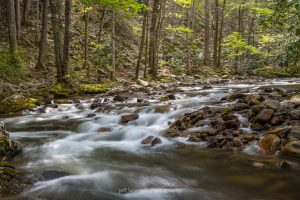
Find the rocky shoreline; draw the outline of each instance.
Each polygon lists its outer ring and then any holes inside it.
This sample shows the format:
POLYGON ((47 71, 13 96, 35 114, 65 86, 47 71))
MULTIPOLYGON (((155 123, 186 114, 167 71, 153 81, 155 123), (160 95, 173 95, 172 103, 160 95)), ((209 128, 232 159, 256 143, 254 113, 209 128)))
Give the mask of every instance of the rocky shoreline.
POLYGON ((255 92, 250 94, 247 91, 237 92, 221 100, 224 102, 230 102, 230 105, 222 107, 205 107, 193 113, 187 113, 180 117, 170 125, 168 130, 164 134, 169 137, 186 137, 189 142, 197 142, 206 141, 209 148, 216 148, 224 150, 236 150, 241 151, 251 144, 260 146, 259 153, 268 154, 274 154, 280 151, 280 155, 297 159, 300 159, 300 95, 296 92, 288 92, 279 88, 261 88, 255 92))

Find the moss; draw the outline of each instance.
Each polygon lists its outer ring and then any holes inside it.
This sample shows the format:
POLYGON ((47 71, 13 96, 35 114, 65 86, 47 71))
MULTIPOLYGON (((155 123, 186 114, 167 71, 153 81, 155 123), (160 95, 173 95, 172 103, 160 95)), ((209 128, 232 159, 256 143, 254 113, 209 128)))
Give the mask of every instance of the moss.
POLYGON ((48 90, 49 90, 49 94, 53 94, 54 96, 54 98, 68 98, 73 92, 72 90, 67 87, 64 84, 58 83, 54 85, 49 87, 48 90))
POLYGON ((18 94, 14 95, 13 95, 5 99, 0 105, 0 114, 3 114, 13 112, 17 112, 21 111, 25 109, 31 108, 35 108, 39 102, 41 100, 33 98, 28 98, 22 95, 16 95, 18 94))
POLYGON ((170 100, 168 96, 161 96, 159 100, 162 101, 169 101, 170 100))
POLYGON ((77 91, 81 94, 95 94, 107 92, 111 87, 108 83, 103 83, 105 84, 81 84, 79 88, 79 91, 77 91))

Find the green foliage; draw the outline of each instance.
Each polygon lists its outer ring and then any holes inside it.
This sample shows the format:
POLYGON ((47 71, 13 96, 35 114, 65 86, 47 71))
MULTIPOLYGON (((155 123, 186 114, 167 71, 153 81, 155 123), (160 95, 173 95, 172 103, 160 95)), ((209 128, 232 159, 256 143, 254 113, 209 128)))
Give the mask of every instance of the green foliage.
POLYGON ((82 94, 95 94, 107 92, 111 87, 108 83, 103 83, 105 84, 81 84, 79 88, 79 93, 82 94))
POLYGON ((22 58, 22 54, 23 53, 19 52, 15 55, 14 55, 6 53, 0 54, 0 79, 1 79, 7 82, 14 83, 19 83, 23 80, 25 79, 27 73, 23 66, 24 64, 24 62, 22 58))

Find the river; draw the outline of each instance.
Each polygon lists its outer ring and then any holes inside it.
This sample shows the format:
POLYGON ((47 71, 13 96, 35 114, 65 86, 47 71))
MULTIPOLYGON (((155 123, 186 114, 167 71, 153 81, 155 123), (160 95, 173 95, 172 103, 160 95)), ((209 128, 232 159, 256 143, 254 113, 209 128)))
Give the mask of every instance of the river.
POLYGON ((165 103, 171 105, 170 111, 163 113, 155 113, 154 108, 158 105, 165 104, 158 101, 158 96, 146 96, 150 103, 139 105, 135 104, 138 96, 133 96, 125 103, 110 103, 93 117, 86 117, 95 111, 90 109, 91 100, 83 100, 79 103, 67 104, 62 104, 57 108, 47 108, 44 112, 34 111, 27 112, 20 116, 12 116, 2 119, 6 123, 11 136, 21 142, 25 148, 22 155, 15 159, 16 165, 27 173, 36 176, 42 176, 44 180, 39 181, 20 195, 9 197, 7 199, 60 200, 144 200, 148 199, 169 200, 241 200, 300 200, 300 174, 299 161, 292 161, 296 167, 290 170, 278 169, 277 164, 281 163, 281 158, 271 155, 261 155, 256 153, 255 146, 251 146, 242 152, 228 152, 206 148, 206 143, 188 143, 185 138, 164 138, 162 132, 168 128, 168 124, 176 119, 179 115, 196 110, 204 106, 221 106, 225 104, 220 99, 237 90, 246 90, 250 92, 261 86, 270 85, 279 85, 288 86, 300 83, 298 78, 288 80, 269 80, 260 82, 244 83, 228 83, 214 86, 208 90, 200 87, 182 87, 183 92, 175 93, 176 99, 165 103), (142 145, 141 140, 150 135, 159 137, 163 143, 153 146, 142 145), (139 114, 139 119, 125 124, 120 123, 120 115, 133 112, 139 114), (265 167, 257 167, 254 163, 263 163, 265 167))

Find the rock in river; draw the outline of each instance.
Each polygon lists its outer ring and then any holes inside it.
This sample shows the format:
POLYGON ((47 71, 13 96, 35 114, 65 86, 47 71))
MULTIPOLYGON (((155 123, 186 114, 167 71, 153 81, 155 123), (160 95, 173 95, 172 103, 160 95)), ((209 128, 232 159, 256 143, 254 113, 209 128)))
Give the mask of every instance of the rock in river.
POLYGON ((272 109, 276 111, 277 110, 280 108, 280 103, 279 102, 275 100, 268 99, 264 101, 263 104, 264 105, 268 108, 272 109))
POLYGON ((274 110, 270 109, 262 109, 264 110, 260 111, 256 117, 256 121, 260 123, 265 123, 269 121, 272 117, 274 112, 274 110))
POLYGON ((289 143, 284 146, 281 151, 282 155, 289 156, 297 158, 300 158, 300 141, 293 141, 289 143))
POLYGON ((127 123, 131 121, 133 121, 139 118, 139 115, 135 113, 132 114, 124 115, 121 116, 121 123, 127 123))
POLYGON ((268 153, 272 153, 271 154, 275 153, 278 149, 280 145, 280 139, 277 135, 273 134, 268 134, 264 136, 260 139, 259 144, 259 146, 268 153))

